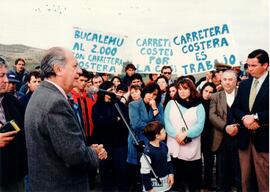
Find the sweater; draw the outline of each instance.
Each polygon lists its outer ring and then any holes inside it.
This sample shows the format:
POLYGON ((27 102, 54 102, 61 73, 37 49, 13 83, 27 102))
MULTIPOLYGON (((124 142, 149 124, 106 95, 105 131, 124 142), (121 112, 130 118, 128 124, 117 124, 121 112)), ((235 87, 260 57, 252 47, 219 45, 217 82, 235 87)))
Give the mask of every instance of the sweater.
POLYGON ((190 161, 197 160, 201 158, 201 145, 200 136, 203 130, 205 118, 205 111, 203 105, 199 104, 195 106, 191 106, 188 108, 184 107, 177 102, 171 100, 167 105, 164 112, 164 116, 165 128, 168 134, 167 143, 169 149, 169 153, 175 158, 178 158, 183 160, 190 161), (179 107, 182 113, 188 128, 188 133, 187 137, 192 138, 192 142, 184 145, 180 145, 176 140, 176 136, 182 131, 182 127, 186 127, 186 126, 180 113, 178 107, 177 109, 176 102, 179 107))
POLYGON ((157 183, 155 178, 144 156, 143 155, 140 159, 141 166, 140 173, 142 174, 142 178, 144 189, 145 190, 147 191, 152 189, 153 188, 157 191, 166 191, 170 189, 170 187, 167 182, 167 179, 169 174, 173 174, 173 167, 172 165, 170 156, 168 152, 168 148, 164 142, 161 142, 159 147, 156 147, 152 145, 148 142, 145 147, 144 152, 145 155, 152 167, 155 172, 155 174, 159 177, 162 182, 161 186, 157 183))

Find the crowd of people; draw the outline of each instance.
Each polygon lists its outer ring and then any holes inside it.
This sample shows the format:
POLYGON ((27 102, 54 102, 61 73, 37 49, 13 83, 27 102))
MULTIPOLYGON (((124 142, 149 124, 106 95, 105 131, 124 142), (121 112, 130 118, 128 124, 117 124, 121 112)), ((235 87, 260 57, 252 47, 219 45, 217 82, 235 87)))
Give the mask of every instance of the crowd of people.
POLYGON ((53 47, 47 51, 39 67, 29 72, 25 68, 25 60, 20 58, 15 61, 14 69, 8 70, 6 60, 0 56, 0 191, 95 191, 97 174, 100 178, 102 191, 242 191, 269 191, 269 57, 266 51, 259 49, 253 51, 248 55, 244 70, 224 64, 217 64, 215 70, 206 72, 204 77, 197 80, 191 75, 174 78, 171 66, 163 66, 159 74, 149 74, 149 81, 145 80, 132 63, 127 63, 125 67, 125 76, 121 76, 104 73, 93 73, 79 67, 71 51, 60 47, 53 47), (11 131, 2 131, 12 119, 21 130, 11 131), (214 167, 216 167, 216 175, 213 173, 214 167))

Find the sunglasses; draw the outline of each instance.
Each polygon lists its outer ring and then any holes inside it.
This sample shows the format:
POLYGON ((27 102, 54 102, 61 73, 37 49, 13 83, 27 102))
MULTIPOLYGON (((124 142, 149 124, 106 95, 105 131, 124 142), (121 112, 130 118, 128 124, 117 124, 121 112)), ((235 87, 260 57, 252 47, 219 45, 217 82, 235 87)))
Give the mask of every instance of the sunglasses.
POLYGON ((170 76, 171 72, 165 72, 162 74, 169 74, 170 76))

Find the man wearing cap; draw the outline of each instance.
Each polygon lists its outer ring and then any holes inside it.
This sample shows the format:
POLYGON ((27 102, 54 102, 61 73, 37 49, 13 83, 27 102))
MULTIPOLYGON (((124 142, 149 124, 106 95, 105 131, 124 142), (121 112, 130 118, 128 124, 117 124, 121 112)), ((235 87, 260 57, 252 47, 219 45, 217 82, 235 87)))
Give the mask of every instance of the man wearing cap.
POLYGON ((8 82, 7 73, 7 65, 5 60, 0 57, 0 191, 23 191, 23 179, 27 172, 27 166, 26 149, 24 131, 23 127, 24 123, 23 118, 24 116, 22 108, 19 103, 17 99, 13 96, 6 93, 6 87, 8 82), (14 120, 21 130, 19 132, 15 131, 1 132, 1 128, 9 121, 14 120))
POLYGON ((7 87, 7 93, 9 93, 16 97, 18 99, 20 99, 23 95, 24 97, 24 94, 16 90, 17 84, 21 83, 20 82, 17 77, 15 73, 11 72, 8 72, 7 75, 8 80, 7 87))

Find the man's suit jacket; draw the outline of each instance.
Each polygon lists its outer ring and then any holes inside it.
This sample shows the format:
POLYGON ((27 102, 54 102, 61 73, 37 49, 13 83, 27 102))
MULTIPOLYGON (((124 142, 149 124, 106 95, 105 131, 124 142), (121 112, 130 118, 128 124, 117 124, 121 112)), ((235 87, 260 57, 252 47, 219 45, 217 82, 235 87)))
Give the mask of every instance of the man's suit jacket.
MULTIPOLYGON (((227 112, 228 114, 227 108, 227 104, 225 91, 221 91, 212 95, 211 98, 209 110, 209 119, 213 126, 213 134, 212 151, 217 151, 222 141, 225 130, 225 126, 227 123, 227 112)), ((235 91, 235 94, 237 94, 237 88, 235 91)))
POLYGON ((27 173, 27 157, 25 140, 24 125, 24 111, 18 100, 13 95, 5 93, 3 97, 2 104, 6 121, 14 120, 21 129, 16 135, 13 141, 12 141, 5 147, 0 149, 0 191, 11 186, 15 185, 24 178, 27 173))
POLYGON ((239 148, 243 150, 247 148, 249 144, 251 137, 257 152, 269 152, 269 74, 268 74, 261 87, 256 97, 251 112, 249 109, 249 97, 252 84, 253 78, 250 78, 240 83, 239 88, 238 94, 232 106, 231 111, 233 116, 240 125, 240 128, 238 134, 238 142, 239 148), (250 114, 254 114, 256 113, 258 114, 260 127, 255 131, 251 131, 244 127, 241 120, 244 115, 250 114))
POLYGON ((82 129, 73 110, 64 95, 51 83, 45 80, 33 94, 26 109, 25 121, 26 139, 29 167, 30 187, 31 191, 89 191, 87 174, 89 170, 98 166, 98 159, 96 153, 88 147, 86 146, 82 129))

